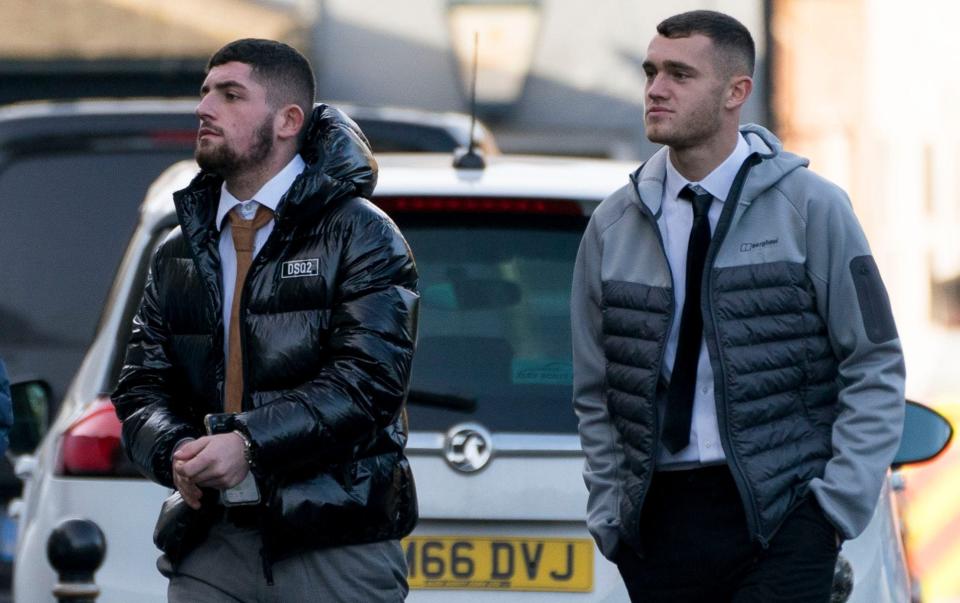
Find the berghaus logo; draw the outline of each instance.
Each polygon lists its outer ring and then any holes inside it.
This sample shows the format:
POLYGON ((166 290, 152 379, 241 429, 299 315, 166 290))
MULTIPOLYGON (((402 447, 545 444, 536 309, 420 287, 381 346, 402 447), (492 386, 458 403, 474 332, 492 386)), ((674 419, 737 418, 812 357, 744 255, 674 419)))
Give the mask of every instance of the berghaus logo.
POLYGON ((742 243, 740 246, 740 252, 748 252, 753 251, 758 249, 762 249, 767 247, 777 245, 780 239, 768 239, 763 241, 742 243))

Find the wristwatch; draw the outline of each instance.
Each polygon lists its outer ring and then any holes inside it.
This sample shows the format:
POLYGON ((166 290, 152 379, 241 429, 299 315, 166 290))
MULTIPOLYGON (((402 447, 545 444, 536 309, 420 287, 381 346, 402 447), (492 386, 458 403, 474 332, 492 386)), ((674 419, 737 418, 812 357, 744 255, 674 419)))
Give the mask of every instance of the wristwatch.
POLYGON ((254 466, 252 451, 252 444, 250 438, 240 430, 234 430, 233 433, 240 437, 244 444, 243 455, 244 459, 251 468, 254 466))

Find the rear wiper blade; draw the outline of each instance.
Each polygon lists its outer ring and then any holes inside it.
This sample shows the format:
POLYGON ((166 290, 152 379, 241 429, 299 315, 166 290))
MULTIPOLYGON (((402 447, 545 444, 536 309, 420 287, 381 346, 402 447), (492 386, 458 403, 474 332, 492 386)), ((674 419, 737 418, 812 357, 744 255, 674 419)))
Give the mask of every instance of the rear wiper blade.
POLYGON ((409 391, 407 401, 410 404, 421 406, 440 408, 462 412, 472 412, 476 410, 477 404, 476 398, 467 397, 454 394, 434 392, 414 389, 409 391))

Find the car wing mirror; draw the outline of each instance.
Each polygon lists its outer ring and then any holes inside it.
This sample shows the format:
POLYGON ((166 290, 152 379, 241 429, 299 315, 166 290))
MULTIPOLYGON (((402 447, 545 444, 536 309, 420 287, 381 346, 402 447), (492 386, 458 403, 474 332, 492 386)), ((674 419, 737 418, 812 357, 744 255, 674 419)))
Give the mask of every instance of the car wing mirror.
POLYGON ((945 450, 952 438, 953 429, 950 423, 943 415, 932 409, 916 402, 907 400, 906 404, 904 425, 900 446, 891 465, 895 468, 908 464, 916 463, 932 459, 945 450))
POLYGON ((39 444, 46 432, 49 425, 50 407, 52 396, 52 392, 48 383, 42 380, 31 380, 27 381, 14 382, 11 386, 11 393, 14 416, 14 422, 9 433, 9 452, 15 456, 32 453, 39 444))

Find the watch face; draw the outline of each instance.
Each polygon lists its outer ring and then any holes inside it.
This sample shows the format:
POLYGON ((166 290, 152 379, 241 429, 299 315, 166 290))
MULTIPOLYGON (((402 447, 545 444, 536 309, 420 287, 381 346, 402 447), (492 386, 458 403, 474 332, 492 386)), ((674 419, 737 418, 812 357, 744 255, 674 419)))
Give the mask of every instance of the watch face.
POLYGON ((243 454, 245 460, 251 467, 253 466, 252 449, 252 445, 250 439, 246 435, 239 431, 234 431, 239 435, 243 441, 244 445, 243 454))

